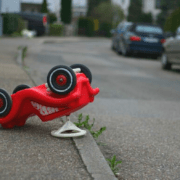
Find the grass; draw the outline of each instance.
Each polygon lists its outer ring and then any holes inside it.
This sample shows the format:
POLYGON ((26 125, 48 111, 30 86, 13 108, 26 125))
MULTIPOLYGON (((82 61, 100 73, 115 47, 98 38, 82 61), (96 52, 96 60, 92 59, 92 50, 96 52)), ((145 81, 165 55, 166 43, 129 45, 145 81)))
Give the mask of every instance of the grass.
MULTIPOLYGON (((78 118, 78 122, 73 123, 78 127, 80 128, 84 128, 88 130, 89 130, 89 131, 92 135, 95 138, 93 139, 97 139, 106 129, 106 127, 102 127, 97 131, 93 131, 92 128, 94 125, 95 120, 93 117, 93 121, 91 125, 89 122, 89 115, 86 115, 84 119, 85 119, 83 122, 83 117, 82 113, 80 114, 79 114, 78 118)), ((117 161, 116 159, 116 155, 112 155, 114 156, 110 159, 106 159, 113 173, 117 176, 118 175, 119 167, 118 169, 118 164, 122 163, 122 161, 117 161)), ((104 143, 98 142, 97 144, 102 146, 106 146, 106 144, 104 143)))
POLYGON ((20 46, 19 45, 18 50, 22 50, 22 61, 24 64, 24 60, 27 54, 28 47, 26 46, 20 46))
POLYGON ((112 171, 115 175, 118 173, 119 169, 117 166, 118 164, 122 163, 122 161, 118 161, 116 160, 116 156, 115 155, 110 159, 105 159, 107 160, 110 167, 112 171))
POLYGON ((93 117, 93 122, 91 125, 89 122, 89 115, 86 115, 85 119, 86 120, 82 121, 83 119, 83 115, 81 114, 83 113, 79 114, 78 118, 78 122, 73 123, 78 127, 84 128, 88 130, 89 130, 89 131, 96 140, 103 132, 104 131, 106 130, 106 127, 102 127, 97 131, 93 131, 92 128, 94 125, 95 120, 93 117))

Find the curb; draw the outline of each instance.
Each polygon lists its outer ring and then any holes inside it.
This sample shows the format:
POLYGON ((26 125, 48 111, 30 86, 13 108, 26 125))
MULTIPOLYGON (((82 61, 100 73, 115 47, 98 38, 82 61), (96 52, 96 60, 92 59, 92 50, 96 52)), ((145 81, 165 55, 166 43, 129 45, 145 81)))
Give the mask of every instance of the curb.
POLYGON ((88 171, 94 179, 95 180, 117 180, 114 175, 101 152, 97 144, 92 136, 88 130, 87 131, 87 135, 83 138, 84 137, 78 138, 73 138, 73 140, 75 143, 76 147, 79 151, 81 157, 88 171))
MULTIPOLYGON (((94 180, 117 180, 117 179, 113 173, 104 157, 99 148, 96 142, 88 130, 87 129, 87 133, 85 137, 76 138, 72 138, 74 142, 76 147, 78 150, 83 162, 87 169, 87 170, 94 180)), ((16 59, 17 63, 23 68, 24 63, 23 60, 22 56, 23 50, 25 47, 26 46, 22 47, 18 50, 18 55, 16 59)), ((37 85, 31 76, 31 74, 25 69, 24 68, 25 71, 28 75, 35 85, 37 85)))
POLYGON ((22 58, 23 48, 20 48, 19 47, 18 52, 17 56, 16 61, 21 68, 22 66, 22 62, 23 62, 22 58))

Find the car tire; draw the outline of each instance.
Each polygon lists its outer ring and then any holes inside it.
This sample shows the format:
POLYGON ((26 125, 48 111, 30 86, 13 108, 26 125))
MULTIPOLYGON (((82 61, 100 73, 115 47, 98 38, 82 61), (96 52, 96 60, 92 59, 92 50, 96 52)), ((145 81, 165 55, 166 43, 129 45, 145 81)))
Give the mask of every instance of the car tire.
POLYGON ((122 54, 121 45, 120 43, 118 44, 117 53, 121 55, 122 54))
POLYGON ((122 41, 121 45, 122 55, 124 56, 128 56, 129 54, 128 50, 127 49, 123 43, 122 41))
POLYGON ((112 43, 111 48, 113 51, 115 50, 114 43, 112 43))
POLYGON ((30 88, 30 86, 24 84, 20 84, 22 85, 18 85, 13 91, 13 95, 14 94, 19 91, 30 88))
POLYGON ((11 98, 7 92, 3 89, 0 89, 0 117, 5 117, 10 111, 12 106, 12 102, 11 98))
POLYGON ((64 95, 62 94, 67 94, 73 90, 75 88, 76 84, 76 76, 74 72, 70 67, 62 65, 60 65, 52 68, 49 72, 47 76, 47 82, 48 86, 52 92, 56 93, 57 94, 64 95))
POLYGON ((89 80, 89 81, 91 85, 92 79, 92 75, 90 70, 89 69, 89 68, 82 64, 74 64, 69 67, 73 68, 71 69, 80 68, 82 73, 84 73, 89 80))
POLYGON ((156 59, 154 60, 158 59, 159 56, 158 55, 154 55, 153 54, 152 59, 156 59))
POLYGON ((168 59, 166 54, 164 52, 161 57, 161 63, 162 69, 167 70, 171 70, 172 64, 168 62, 168 59))

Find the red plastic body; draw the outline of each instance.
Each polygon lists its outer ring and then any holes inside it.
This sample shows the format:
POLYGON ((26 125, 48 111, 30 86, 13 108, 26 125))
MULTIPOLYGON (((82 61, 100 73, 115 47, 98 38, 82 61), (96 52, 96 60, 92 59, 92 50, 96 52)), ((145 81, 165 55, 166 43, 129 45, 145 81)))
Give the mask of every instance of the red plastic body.
POLYGON ((43 122, 52 120, 58 117, 67 116, 76 111, 84 107, 89 103, 94 101, 94 96, 99 93, 99 88, 93 89, 90 84, 88 78, 82 73, 76 73, 77 83, 75 87, 69 94, 65 95, 59 95, 47 90, 45 84, 16 92, 16 93, 11 95, 12 101, 12 106, 11 110, 8 115, 0 119, 0 123, 3 128, 12 128, 15 126, 23 126, 28 118, 32 116, 37 115, 43 122))

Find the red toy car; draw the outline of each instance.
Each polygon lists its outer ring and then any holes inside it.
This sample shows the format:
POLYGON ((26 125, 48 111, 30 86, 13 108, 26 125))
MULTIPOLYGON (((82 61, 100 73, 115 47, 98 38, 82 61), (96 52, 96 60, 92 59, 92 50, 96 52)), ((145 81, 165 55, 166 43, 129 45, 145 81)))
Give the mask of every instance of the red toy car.
POLYGON ((94 96, 99 93, 99 88, 93 89, 90 84, 92 79, 91 71, 85 66, 81 64, 75 64, 70 67, 62 65, 56 66, 51 69, 48 74, 47 79, 47 83, 39 86, 30 88, 29 86, 25 85, 20 85, 16 87, 11 96, 10 97, 4 89, 0 89, 0 123, 3 128, 12 128, 15 126, 23 126, 29 116, 30 117, 36 115, 43 121, 47 121, 52 120, 58 117, 64 116, 68 116, 72 113, 80 109, 86 105, 94 100, 94 96))

